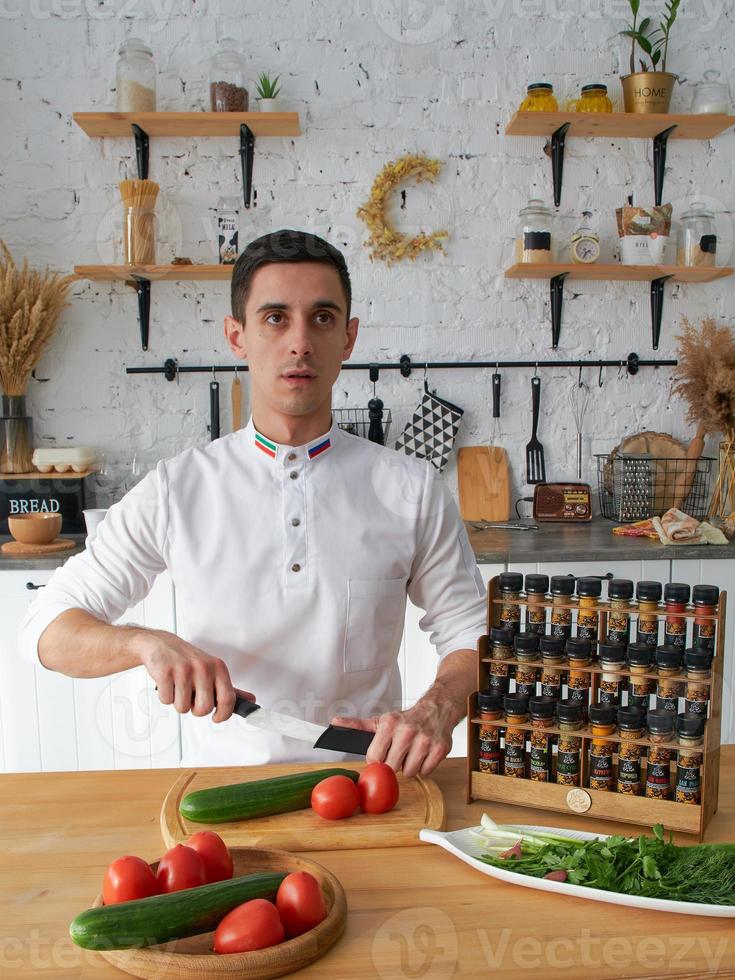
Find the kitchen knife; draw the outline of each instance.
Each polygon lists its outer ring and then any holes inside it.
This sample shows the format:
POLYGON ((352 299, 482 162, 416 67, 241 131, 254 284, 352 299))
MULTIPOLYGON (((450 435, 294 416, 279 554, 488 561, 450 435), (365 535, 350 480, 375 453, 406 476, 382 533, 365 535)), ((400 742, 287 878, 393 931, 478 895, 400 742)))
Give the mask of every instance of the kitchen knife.
POLYGON ((252 726, 288 737, 308 742, 315 748, 345 752, 365 756, 374 736, 374 732, 331 725, 325 727, 264 708, 253 701, 236 694, 234 712, 252 726))

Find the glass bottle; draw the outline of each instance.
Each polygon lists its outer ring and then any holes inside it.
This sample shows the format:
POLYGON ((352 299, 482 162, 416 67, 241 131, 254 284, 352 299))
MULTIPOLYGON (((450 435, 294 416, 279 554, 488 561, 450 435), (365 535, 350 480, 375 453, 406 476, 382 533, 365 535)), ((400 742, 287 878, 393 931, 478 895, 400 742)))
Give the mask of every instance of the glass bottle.
POLYGON ((719 596, 719 587, 711 585, 695 585, 692 590, 692 602, 698 615, 694 618, 692 646, 714 650, 715 642, 715 621, 711 619, 704 619, 698 617, 712 617, 717 616, 719 596))
POLYGON ((698 714, 707 717, 710 692, 711 667, 714 653, 708 649, 694 648, 685 652, 684 661, 687 682, 685 688, 685 713, 698 714))
POLYGON ((566 653, 569 667, 568 682, 568 702, 579 704, 582 722, 586 722, 589 703, 589 694, 591 686, 591 675, 589 670, 582 669, 590 667, 592 663, 592 657, 590 641, 579 637, 571 637, 566 644, 566 653))
POLYGON ((597 645, 598 635, 598 604, 602 589, 602 583, 599 578, 583 577, 577 580, 577 595, 579 599, 579 609, 577 619, 577 637, 589 641, 590 647, 594 649, 597 645))
POLYGON ((678 238, 677 261, 680 266, 697 267, 714 267, 716 262, 717 239, 713 213, 701 202, 692 202, 688 210, 680 218, 678 238))
POLYGON ((577 102, 575 108, 577 112, 590 112, 609 113, 613 111, 612 103, 607 93, 607 86, 600 83, 594 83, 582 86, 581 91, 581 97, 577 102))
POLYGON ((523 586, 523 574, 513 572, 505 572, 500 574, 498 583, 499 597, 502 601, 500 608, 499 624, 501 628, 510 630, 514 633, 520 631, 520 606, 518 602, 523 586))
POLYGON ((720 80, 720 72, 712 68, 704 72, 704 81, 696 85, 693 97, 691 110, 692 114, 729 114, 731 102, 728 85, 720 80))
POLYGON ((617 792, 626 795, 641 795, 641 762, 642 746, 638 744, 630 744, 644 737, 645 733, 646 714, 643 708, 635 706, 627 706, 618 708, 617 717, 618 726, 621 741, 618 750, 617 792))
POLYGON ((492 693, 503 695, 508 693, 510 670, 509 662, 513 656, 513 631, 508 629, 493 627, 490 632, 490 651, 489 680, 488 687, 492 693))
POLYGON ((592 734, 589 765, 589 788, 594 790, 611 791, 613 786, 613 759, 615 744, 607 740, 607 736, 614 735, 616 730, 616 710, 613 705, 603 704, 592 704, 589 709, 589 715, 592 734))
POLYGON ((636 586, 636 598, 638 602, 638 616, 636 634, 636 642, 647 644, 654 648, 658 645, 658 623, 657 614, 662 595, 662 588, 661 583, 653 581, 639 581, 636 586))
POLYGON ((151 112, 156 110, 156 74, 152 50, 138 38, 131 38, 120 47, 116 70, 117 112, 151 112))
POLYGON ((534 263, 538 264, 549 263, 553 261, 552 244, 552 218, 551 211, 545 205, 542 200, 533 198, 519 213, 518 234, 516 240, 516 254, 515 258, 517 263, 534 263))
POLYGON ((503 771, 504 775, 516 778, 526 778, 526 762, 525 755, 526 733, 524 728, 518 728, 512 726, 528 724, 528 699, 514 694, 504 696, 504 712, 506 724, 505 737, 505 751, 503 771))
POLYGON ((705 721, 701 715, 680 713, 677 719, 677 740, 680 747, 677 758, 676 789, 675 798, 678 803, 701 804, 701 770, 703 755, 699 747, 703 746, 705 721))
POLYGON ((685 612, 690 595, 690 585, 682 583, 667 583, 664 587, 664 604, 667 615, 665 620, 664 637, 664 645, 684 648, 686 644, 686 618, 675 614, 685 612))
POLYGON ((634 584, 631 580, 621 579, 611 579, 608 585, 608 597, 610 605, 607 628, 607 639, 609 643, 621 643, 627 645, 629 641, 630 623, 630 601, 633 595, 634 584))
POLYGON ((212 58, 210 66, 210 96, 211 112, 248 112, 249 94, 245 87, 246 63, 244 58, 237 49, 237 42, 229 37, 221 42, 220 49, 212 58))
POLYGON ((551 577, 552 610, 551 615, 551 636, 560 637, 563 643, 571 636, 572 618, 572 608, 563 608, 563 606, 570 606, 574 590, 574 576, 560 575, 551 577))
POLYGON ((670 711, 675 715, 678 711, 678 701, 681 691, 681 672, 682 652, 680 648, 663 645, 657 648, 655 657, 658 677, 656 688, 656 708, 670 711))
POLYGON ((525 627, 526 632, 541 635, 546 634, 546 621, 547 595, 549 587, 549 576, 544 574, 526 574, 525 579, 525 589, 527 600, 525 627))
POLYGON ((649 798, 669 800, 671 795, 671 773, 670 769, 671 755, 671 750, 661 746, 674 740, 675 717, 671 712, 659 709, 652 709, 647 712, 647 719, 648 739, 655 744, 648 747, 647 756, 645 796, 649 798))
MULTIPOLYGON (((501 740, 502 728, 497 725, 481 725, 479 733, 479 771, 500 774, 502 761, 501 740)), ((478 714, 482 722, 502 720, 503 715, 503 700, 501 696, 490 691, 480 691, 477 696, 478 714)))
POLYGON ((532 781, 550 782, 552 773, 551 769, 552 759, 551 736, 544 731, 553 726, 556 702, 553 698, 541 696, 529 699, 529 711, 532 728, 530 743, 529 776, 532 781))
POLYGON ((517 663, 515 670, 515 693, 519 696, 532 697, 536 695, 538 668, 535 663, 538 659, 539 636, 534 633, 517 633, 514 639, 514 651, 517 663))
POLYGON ((615 706, 621 705, 622 693, 624 686, 624 680, 622 673, 625 663, 626 647, 621 643, 608 643, 599 643, 598 652, 598 659, 603 671, 601 675, 598 698, 600 704, 615 706))
POLYGON ((564 656, 561 640, 557 637, 542 637, 539 641, 539 649, 542 661, 541 680, 541 695, 558 701, 561 697, 563 666, 564 656))
POLYGON ((654 682, 652 678, 647 676, 655 672, 655 650, 646 642, 632 644, 628 646, 627 655, 628 667, 631 674, 628 684, 628 704, 648 710, 650 702, 650 696, 654 690, 654 682))
POLYGON ((558 104, 553 91, 553 85, 550 83, 540 83, 532 83, 527 86, 527 94, 520 106, 520 112, 533 111, 537 111, 554 112, 558 111, 558 104))
POLYGON ((582 739, 574 734, 582 729, 583 725, 582 710, 579 702, 568 699, 560 701, 557 707, 559 729, 556 782, 561 785, 574 786, 579 786, 581 778, 581 757, 582 739))

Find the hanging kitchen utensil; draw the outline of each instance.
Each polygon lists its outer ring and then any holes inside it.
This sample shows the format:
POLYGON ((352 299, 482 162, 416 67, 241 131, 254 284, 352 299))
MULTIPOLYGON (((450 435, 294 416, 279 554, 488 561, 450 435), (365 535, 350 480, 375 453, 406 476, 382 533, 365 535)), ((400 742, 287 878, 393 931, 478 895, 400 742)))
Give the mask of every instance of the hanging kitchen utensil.
POLYGON ((424 392, 421 403, 415 411, 412 418, 395 444, 394 448, 407 454, 427 459, 440 471, 444 468, 450 456, 464 410, 430 391, 425 376, 424 383, 424 392))
POLYGON ((589 386, 581 380, 581 367, 579 368, 579 380, 573 386, 569 398, 570 405, 576 428, 577 479, 582 480, 582 435, 584 418, 586 413, 590 394, 589 386))
POLYGON ((234 432, 240 429, 242 425, 242 385, 236 369, 234 378, 231 387, 232 430, 234 432))
POLYGON ((210 391, 210 422, 209 429, 211 442, 220 437, 220 417, 219 394, 219 382, 215 379, 213 371, 213 379, 210 383, 209 387, 210 391))
POLYGON ((385 436, 382 423, 384 403, 380 398, 376 396, 376 385, 379 375, 379 367, 375 364, 371 364, 369 368, 369 377, 373 384, 373 397, 368 403, 368 409, 369 425, 367 439, 379 445, 385 445, 385 436))
POLYGON ((532 484, 545 482, 545 466, 543 446, 537 437, 537 432, 540 404, 540 396, 541 380, 535 374, 532 378, 532 436, 526 448, 527 483, 532 484))

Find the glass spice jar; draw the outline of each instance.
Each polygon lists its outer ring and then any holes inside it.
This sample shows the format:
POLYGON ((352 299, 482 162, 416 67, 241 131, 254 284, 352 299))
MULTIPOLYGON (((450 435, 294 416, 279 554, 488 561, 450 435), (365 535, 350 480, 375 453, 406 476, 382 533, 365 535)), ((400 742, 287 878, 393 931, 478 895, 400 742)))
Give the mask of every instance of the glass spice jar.
MULTIPOLYGON (((500 774, 502 762, 501 740, 502 728, 497 725, 481 725, 479 732, 479 771, 500 774)), ((489 691, 480 691, 477 696, 478 714, 481 722, 500 721, 503 717, 503 700, 500 695, 489 691)))
POLYGON ((616 744, 607 740, 607 736, 614 735, 616 730, 616 710, 613 705, 603 704, 590 705, 589 716, 592 733, 592 739, 590 749, 589 772, 589 788, 594 790, 607 791, 612 791, 614 774, 613 769, 613 756, 616 744))
POLYGON ((646 642, 630 643, 627 652, 628 667, 631 675, 628 681, 628 705, 649 709, 650 697, 654 690, 654 682, 652 678, 647 676, 655 672, 655 650, 646 642))
POLYGON ((527 86, 527 94, 520 106, 520 112, 535 111, 558 112, 558 104, 553 91, 553 85, 550 83, 540 83, 532 83, 527 86))
POLYGON ((539 641, 539 650, 543 666, 541 670, 541 695, 558 701, 561 697, 564 655, 562 642, 560 637, 542 637, 539 641))
POLYGON ((526 760, 525 756, 526 732, 524 728, 512 727, 516 725, 525 725, 529 721, 528 709, 529 699, 513 694, 504 696, 504 714, 506 723, 505 736, 505 750, 503 771, 504 775, 516 778, 526 778, 526 760))
POLYGON ((701 768, 704 755, 700 749, 704 741, 705 720, 701 715, 681 713, 677 719, 677 740, 680 747, 677 756, 676 779, 676 788, 675 797, 677 803, 701 804, 701 768))
POLYGON ((598 698, 600 704, 617 706, 621 704, 624 681, 622 674, 624 668, 626 648, 622 643, 612 642, 598 644, 598 660, 603 671, 600 678, 598 698))
POLYGON ((561 785, 574 786, 579 786, 581 778, 581 757, 582 739, 574 734, 582 729, 583 725, 582 706, 578 701, 567 699, 559 702, 557 708, 559 733, 558 742, 556 782, 561 785))
POLYGON ((516 695, 530 698, 536 695, 538 668, 535 664, 539 657, 539 636, 534 633, 525 632, 517 634, 514 638, 514 651, 517 663, 515 669, 515 691, 516 695))
POLYGON ((580 706, 582 722, 586 722, 589 703, 589 694, 591 686, 591 675, 589 671, 580 668, 590 667, 592 663, 591 645, 589 640, 578 637, 568 639, 566 646, 566 654, 569 668, 568 677, 568 695, 567 700, 580 706))
POLYGON ((638 616, 636 634, 636 643, 641 644, 647 644, 654 648, 658 645, 658 623, 657 614, 662 595, 662 584, 654 581, 641 581, 636 584, 636 596, 638 603, 638 616))
POLYGON ((152 50, 138 38, 131 38, 119 48, 119 56, 116 69, 117 112, 151 112, 156 110, 156 74, 152 50))
POLYGON ((549 576, 544 574, 526 574, 525 579, 525 589, 527 601, 525 627, 526 632, 541 635, 546 634, 547 600, 547 595, 549 587, 549 576))
POLYGON ((244 58, 237 49, 238 42, 229 37, 221 42, 220 50, 212 57, 210 68, 210 96, 211 112, 248 112, 249 94, 245 87, 246 63, 244 58))
POLYGON ((719 596, 719 587, 711 585, 695 585, 692 590, 692 602, 695 608, 696 615, 694 620, 692 646, 714 650, 715 642, 715 619, 705 619, 699 617, 712 617, 717 616, 719 596))
POLYGON ((645 794, 647 798, 669 800, 671 795, 671 749, 662 747, 667 743, 671 743, 674 739, 675 716, 670 712, 658 709, 652 709, 647 712, 647 720, 648 738, 653 744, 647 749, 647 758, 645 794))
POLYGON ((553 727, 556 702, 552 697, 532 697, 529 701, 529 712, 532 728, 530 743, 529 766, 529 776, 532 781, 550 782, 552 774, 552 757, 551 736, 544 731, 553 727))
POLYGON ((664 586, 664 604, 667 615, 665 620, 664 635, 664 645, 684 648, 686 644, 686 618, 675 614, 685 612, 690 595, 690 585, 682 583, 669 583, 664 586))
POLYGON ((621 579, 611 579, 608 586, 608 597, 610 605, 607 628, 607 639, 609 643, 621 643, 627 646, 629 641, 630 623, 630 601, 633 596, 634 584, 631 580, 621 579))
POLYGON ((656 685, 656 708, 670 711, 675 715, 678 711, 678 701, 681 691, 681 674, 682 652, 680 648, 663 645, 658 647, 655 654, 658 679, 656 685))
POLYGON ((626 795, 641 795, 641 764, 642 746, 638 744, 631 744, 645 737, 646 714, 643 708, 635 706, 627 706, 618 708, 617 717, 618 728, 621 740, 618 749, 618 759, 617 792, 626 795))
POLYGON ((519 222, 515 250, 515 258, 517 263, 525 263, 538 264, 549 263, 553 260, 552 243, 552 214, 542 200, 534 198, 529 200, 528 204, 519 212, 519 222))
POLYGON ((561 637, 563 642, 571 636, 572 620, 572 608, 561 608, 565 606, 570 606, 574 590, 574 576, 560 575, 551 577, 552 608, 551 613, 551 634, 555 637, 561 637))
POLYGON ((582 86, 580 99, 575 103, 575 111, 580 112, 587 112, 610 113, 613 111, 612 103, 607 93, 607 86, 600 83, 595 83, 582 86))
POLYGON ((684 707, 685 713, 699 714, 706 718, 708 713, 708 709, 713 651, 699 648, 693 648, 685 652, 684 663, 687 682, 685 688, 685 702, 684 707))
POLYGON ((493 627, 490 631, 490 658, 488 687, 494 693, 503 695, 509 692, 510 662, 513 656, 513 631, 509 629, 493 627))
POLYGON ((583 577, 577 580, 577 593, 579 604, 577 620, 577 638, 588 640, 592 649, 596 648, 598 637, 598 605, 602 590, 602 583, 599 578, 583 577))
POLYGON ((520 606, 518 602, 523 586, 523 575, 515 572, 505 572, 500 574, 498 583, 499 597, 502 601, 499 617, 499 626, 504 629, 508 629, 515 633, 520 630, 520 606))
POLYGON ((704 268, 716 266, 717 237, 713 211, 712 213, 703 202, 692 202, 687 211, 681 215, 678 234, 677 257, 677 263, 681 266, 704 268))

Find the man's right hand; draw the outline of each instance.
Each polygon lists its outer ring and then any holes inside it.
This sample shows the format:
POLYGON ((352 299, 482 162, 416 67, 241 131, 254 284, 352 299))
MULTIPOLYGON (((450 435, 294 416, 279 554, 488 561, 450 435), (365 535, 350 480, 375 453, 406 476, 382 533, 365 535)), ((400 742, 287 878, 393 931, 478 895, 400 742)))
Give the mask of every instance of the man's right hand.
MULTIPOLYGON (((235 704, 235 691, 226 665, 222 659, 210 655, 167 630, 140 630, 138 642, 140 660, 156 684, 160 701, 164 704, 173 705, 178 712, 183 714, 189 711, 196 716, 206 716, 214 710, 213 721, 222 723, 232 715, 235 704)), ((245 696, 254 700, 254 696, 248 692, 240 692, 245 696)))

